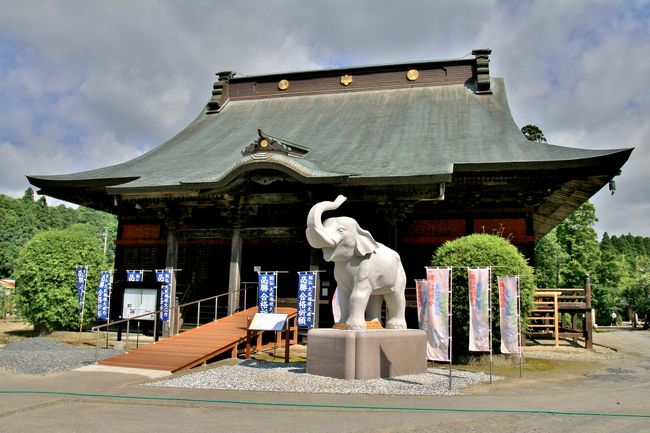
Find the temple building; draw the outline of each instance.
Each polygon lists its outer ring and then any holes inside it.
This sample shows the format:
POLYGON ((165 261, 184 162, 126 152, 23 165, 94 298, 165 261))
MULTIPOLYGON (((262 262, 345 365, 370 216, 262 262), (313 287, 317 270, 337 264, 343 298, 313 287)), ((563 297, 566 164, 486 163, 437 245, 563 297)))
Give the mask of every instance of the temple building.
POLYGON ((510 114, 503 79, 490 76, 490 49, 479 49, 469 58, 246 76, 221 71, 208 101, 197 118, 170 140, 134 159, 115 165, 74 174, 27 177, 41 194, 116 214, 119 220, 115 267, 117 283, 127 269, 176 268, 179 297, 199 299, 223 293, 235 293, 246 282, 257 281, 255 270, 288 272, 279 275, 280 297, 295 297, 298 271, 321 269, 322 300, 330 299, 335 286, 331 264, 324 262, 320 251, 311 249, 305 238, 306 217, 312 204, 345 195, 348 200, 333 214, 353 217, 378 240, 399 252, 410 283, 423 276, 435 248, 444 242, 473 232, 495 233, 506 237, 532 260, 535 243, 617 175, 633 149, 589 150, 527 141, 510 114))

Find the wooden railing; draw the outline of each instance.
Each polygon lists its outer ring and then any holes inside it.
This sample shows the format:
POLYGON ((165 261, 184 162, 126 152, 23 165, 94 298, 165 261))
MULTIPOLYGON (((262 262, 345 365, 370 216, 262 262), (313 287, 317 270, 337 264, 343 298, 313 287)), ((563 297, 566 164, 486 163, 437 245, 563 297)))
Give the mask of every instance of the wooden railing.
POLYGON ((551 336, 555 339, 555 344, 559 345, 559 338, 571 338, 575 341, 579 338, 585 338, 585 348, 592 348, 593 323, 591 308, 591 285, 588 280, 584 288, 549 288, 539 289, 535 294, 535 308, 529 312, 529 336, 539 338, 551 336), (579 319, 582 319, 582 329, 578 329, 579 319), (569 317, 568 324, 565 319, 569 317))

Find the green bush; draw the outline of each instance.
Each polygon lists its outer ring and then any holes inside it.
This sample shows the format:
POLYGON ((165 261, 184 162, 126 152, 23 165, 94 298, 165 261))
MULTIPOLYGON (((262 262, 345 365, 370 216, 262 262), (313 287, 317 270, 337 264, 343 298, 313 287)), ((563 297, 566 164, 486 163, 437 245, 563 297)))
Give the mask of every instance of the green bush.
POLYGON ((88 265, 84 315, 84 324, 93 324, 97 306, 96 291, 100 273, 105 267, 100 240, 85 230, 68 229, 42 232, 33 237, 21 250, 16 265, 16 287, 15 302, 20 315, 32 324, 37 332, 48 332, 56 330, 72 330, 79 329, 80 320, 78 310, 75 266, 80 265, 88 265))
POLYGON ((436 251, 432 259, 432 266, 453 266, 453 307, 452 311, 453 341, 454 356, 468 353, 469 319, 469 289, 467 267, 492 267, 492 277, 491 286, 493 351, 498 352, 500 347, 499 318, 499 296, 496 281, 497 276, 520 275, 520 282, 522 317, 522 328, 526 329, 528 311, 532 308, 535 289, 533 270, 528 264, 526 259, 517 248, 505 239, 494 235, 484 234, 474 234, 447 242, 436 251))

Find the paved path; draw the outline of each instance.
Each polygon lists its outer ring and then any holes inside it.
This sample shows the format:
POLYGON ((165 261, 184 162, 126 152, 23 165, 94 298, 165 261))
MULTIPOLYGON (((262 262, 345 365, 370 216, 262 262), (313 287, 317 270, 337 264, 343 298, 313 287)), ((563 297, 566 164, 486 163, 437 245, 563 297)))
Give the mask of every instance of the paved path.
POLYGON ((616 348, 624 354, 623 358, 591 365, 582 372, 568 372, 559 377, 524 377, 476 386, 471 396, 437 397, 257 393, 183 389, 141 386, 151 379, 143 375, 93 371, 87 372, 73 371, 49 374, 45 376, 22 376, 0 371, 0 432, 157 432, 280 432, 285 431, 308 432, 519 432, 650 432, 650 332, 621 328, 613 328, 595 335, 595 343, 616 348), (14 391, 35 391, 44 393, 18 393, 14 391))

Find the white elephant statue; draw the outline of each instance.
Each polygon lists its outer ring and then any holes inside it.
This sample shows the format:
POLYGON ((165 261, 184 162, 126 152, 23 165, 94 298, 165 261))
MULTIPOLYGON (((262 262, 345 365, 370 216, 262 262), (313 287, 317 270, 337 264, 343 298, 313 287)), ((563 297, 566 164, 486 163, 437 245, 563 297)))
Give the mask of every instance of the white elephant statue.
POLYGON ((346 324, 348 329, 357 330, 366 328, 366 320, 380 319, 382 303, 386 301, 387 315, 385 329, 406 329, 405 312, 405 293, 406 277, 399 254, 382 244, 375 241, 370 233, 360 227, 354 219, 347 217, 333 217, 321 222, 322 212, 337 209, 347 199, 340 194, 333 203, 328 201, 318 203, 311 208, 307 220, 306 238, 312 247, 322 249, 324 259, 335 263, 334 274, 338 287, 338 300, 341 312, 340 322, 346 324))

